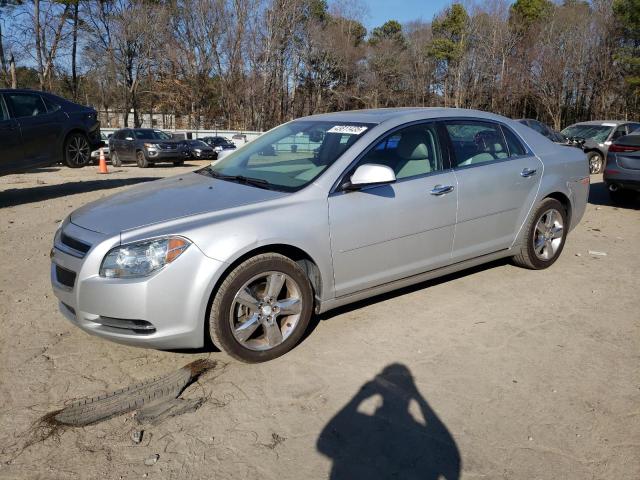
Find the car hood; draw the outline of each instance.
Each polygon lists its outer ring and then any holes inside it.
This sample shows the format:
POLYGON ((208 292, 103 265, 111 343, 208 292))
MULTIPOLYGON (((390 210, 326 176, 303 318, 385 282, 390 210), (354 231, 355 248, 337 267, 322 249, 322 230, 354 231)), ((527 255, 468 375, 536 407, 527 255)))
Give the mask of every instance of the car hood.
POLYGON ((274 199, 287 195, 286 193, 262 189, 255 187, 217 179, 195 173, 191 173, 184 175, 150 182, 130 188, 125 191, 88 204, 73 212, 69 218, 72 223, 83 228, 108 235, 184 217, 218 211, 226 209, 274 199))

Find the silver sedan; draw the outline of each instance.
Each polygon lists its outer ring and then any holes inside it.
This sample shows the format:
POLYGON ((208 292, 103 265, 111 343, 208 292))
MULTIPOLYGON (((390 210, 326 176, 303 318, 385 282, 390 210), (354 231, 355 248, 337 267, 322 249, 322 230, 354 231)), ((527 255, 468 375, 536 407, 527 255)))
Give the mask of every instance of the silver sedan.
POLYGON ((568 233, 583 217, 589 189, 589 171, 582 151, 559 146, 519 123, 500 116, 477 111, 434 108, 353 111, 313 116, 283 124, 210 166, 194 172, 142 185, 87 205, 71 213, 56 231, 52 253, 51 280, 63 314, 74 324, 92 334, 131 345, 165 349, 202 347, 208 339, 232 356, 247 362, 261 362, 280 356, 297 345, 313 315, 375 295, 500 258, 511 257, 516 264, 532 269, 551 267, 562 251, 568 233))

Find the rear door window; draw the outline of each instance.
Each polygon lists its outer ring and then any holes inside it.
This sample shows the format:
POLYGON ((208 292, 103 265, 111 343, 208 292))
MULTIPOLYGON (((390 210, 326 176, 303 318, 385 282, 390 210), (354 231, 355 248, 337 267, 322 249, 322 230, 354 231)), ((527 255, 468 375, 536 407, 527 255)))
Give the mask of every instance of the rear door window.
POLYGON ((13 107, 14 114, 18 118, 32 117, 46 114, 47 110, 41 97, 37 94, 17 93, 8 93, 7 96, 13 107))
POLYGON ((499 125, 489 122, 470 120, 445 121, 445 126, 453 148, 454 158, 453 163, 455 167, 463 167, 492 162, 509 158, 509 152, 499 125))
POLYGON ((50 99, 45 96, 42 97, 42 98, 45 104, 48 113, 53 113, 58 111, 62 109, 61 105, 51 99, 50 99))
POLYGON ((506 140, 508 147, 509 157, 523 156, 527 154, 527 150, 521 142, 512 131, 507 128, 501 127, 506 140))

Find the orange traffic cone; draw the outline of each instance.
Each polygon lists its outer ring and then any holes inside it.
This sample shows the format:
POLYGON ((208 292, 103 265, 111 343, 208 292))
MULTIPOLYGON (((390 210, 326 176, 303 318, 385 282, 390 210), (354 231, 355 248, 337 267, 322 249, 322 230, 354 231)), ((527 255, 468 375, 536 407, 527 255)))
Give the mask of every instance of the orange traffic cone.
POLYGON ((106 163, 104 152, 103 148, 100 148, 99 163, 99 172, 97 172, 101 174, 105 174, 109 173, 108 170, 106 163))

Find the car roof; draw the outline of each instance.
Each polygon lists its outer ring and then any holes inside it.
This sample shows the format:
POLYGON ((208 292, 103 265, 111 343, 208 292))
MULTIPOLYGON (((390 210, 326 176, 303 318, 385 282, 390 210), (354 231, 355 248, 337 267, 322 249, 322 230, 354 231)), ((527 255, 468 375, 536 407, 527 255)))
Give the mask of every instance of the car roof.
POLYGON ((420 116, 425 119, 443 117, 472 117, 490 120, 511 121, 505 117, 487 112, 477 110, 453 108, 433 107, 403 107, 399 108, 385 108, 357 110, 319 114, 297 119, 296 121, 312 120, 321 121, 342 121, 378 124, 405 116, 420 116))
POLYGON ((41 94, 44 93, 46 94, 50 92, 44 92, 39 90, 31 89, 0 89, 0 93, 37 93, 41 94))
POLYGON ((622 120, 595 120, 591 121, 577 122, 569 126, 583 125, 604 126, 618 126, 627 123, 631 123, 630 121, 622 120))

